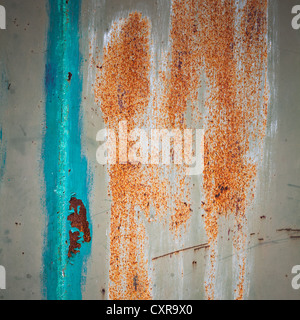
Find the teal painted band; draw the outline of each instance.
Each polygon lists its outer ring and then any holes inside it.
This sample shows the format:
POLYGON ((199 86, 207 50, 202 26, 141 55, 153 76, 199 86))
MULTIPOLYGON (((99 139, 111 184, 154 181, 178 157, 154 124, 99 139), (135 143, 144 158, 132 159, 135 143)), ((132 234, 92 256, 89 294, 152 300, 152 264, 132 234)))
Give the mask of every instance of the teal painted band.
POLYGON ((70 244, 69 232, 72 228, 67 218, 70 214, 69 201, 73 195, 82 200, 87 210, 87 220, 89 221, 88 189, 91 183, 86 158, 82 155, 81 131, 82 133, 81 102, 82 84, 81 69, 82 59, 79 48, 80 32, 80 23, 81 1, 48 0, 49 22, 45 78, 46 103, 45 110, 46 129, 44 134, 43 151, 45 187, 45 208, 47 220, 45 235, 43 258, 43 293, 45 299, 81 299, 86 270, 86 261, 90 253, 91 242, 87 243, 81 243, 80 251, 68 258, 68 248, 70 244))

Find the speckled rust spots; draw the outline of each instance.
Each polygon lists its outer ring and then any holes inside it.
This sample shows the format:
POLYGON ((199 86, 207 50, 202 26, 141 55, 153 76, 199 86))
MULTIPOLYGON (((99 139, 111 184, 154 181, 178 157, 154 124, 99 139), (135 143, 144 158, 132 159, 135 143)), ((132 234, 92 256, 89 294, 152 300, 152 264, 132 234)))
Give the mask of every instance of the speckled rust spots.
MULTIPOLYGON (((187 128, 186 114, 189 107, 194 110, 197 103, 198 93, 198 89, 200 85, 201 66, 201 61, 202 57, 199 48, 199 32, 197 18, 197 13, 199 9, 197 0, 184 1, 180 0, 173 0, 172 5, 170 40, 171 46, 166 67, 166 71, 161 73, 161 82, 159 82, 163 89, 163 93, 159 98, 159 105, 156 117, 163 120, 160 125, 165 127, 170 130, 175 129, 183 130, 187 128)), ((171 214, 170 228, 176 235, 180 235, 181 227, 185 230, 192 213, 191 204, 190 187, 189 189, 190 179, 186 174, 186 167, 183 165, 174 165, 170 170, 169 175, 166 179, 170 189, 169 199, 172 199, 171 204, 168 209, 171 214), (170 176, 176 176, 175 183, 170 181, 170 176)))
MULTIPOLYGON (((243 299, 246 268, 245 258, 247 233, 246 207, 254 191, 257 162, 265 130, 268 103, 267 66, 267 1, 247 0, 243 2, 211 0, 173 0, 172 5, 170 40, 170 52, 165 53, 164 68, 158 71, 159 76, 151 81, 150 22, 139 13, 131 13, 127 18, 116 21, 107 35, 101 63, 96 63, 98 74, 94 88, 96 101, 100 104, 106 126, 118 133, 120 121, 126 120, 128 132, 135 128, 166 128, 170 130, 177 128, 184 130, 187 126, 187 110, 192 108, 192 123, 200 127, 204 124, 205 134, 204 152, 203 195, 202 207, 205 211, 204 219, 210 253, 208 277, 205 286, 207 298, 214 299, 219 216, 233 215, 235 219, 232 238, 239 271, 238 279, 234 295, 236 299, 243 299), (203 76, 206 83, 205 101, 202 113, 198 112, 200 80, 203 76)), ((151 291, 146 254, 146 235, 144 221, 150 221, 150 206, 155 214, 155 218, 170 216, 170 229, 176 233, 186 226, 191 214, 190 183, 183 166, 176 165, 162 169, 154 166, 128 163, 121 164, 117 140, 117 164, 109 166, 110 190, 112 200, 110 234, 110 244, 109 299, 151 299, 151 291)))
POLYGON ((91 240, 89 225, 86 214, 86 209, 82 201, 76 197, 72 197, 69 202, 70 204, 69 209, 74 211, 68 216, 67 220, 71 221, 71 227, 80 230, 78 231, 69 231, 69 237, 70 243, 69 248, 68 257, 70 257, 74 254, 78 253, 81 246, 81 244, 77 242, 80 240, 80 232, 84 233, 83 234, 83 242, 90 242, 91 240))
POLYGON ((171 62, 169 66, 170 71, 167 96, 167 102, 170 120, 172 127, 181 128, 185 128, 185 113, 190 99, 192 107, 197 101, 197 92, 199 85, 199 78, 201 66, 201 53, 199 49, 199 34, 197 16, 198 8, 197 3, 200 1, 194 0, 187 1, 177 0, 172 1, 172 10, 171 31, 170 35, 171 41, 171 62))
MULTIPOLYGON (((125 19, 120 20, 114 23, 109 34, 109 40, 104 49, 102 65, 98 68, 99 73, 95 87, 95 96, 101 104, 101 108, 107 127, 118 132, 120 121, 127 120, 127 128, 128 132, 137 127, 142 128, 145 120, 144 115, 149 102, 150 94, 150 49, 149 45, 150 39, 150 25, 149 20, 138 13, 132 13, 125 19)), ((146 175, 143 168, 140 164, 119 164, 119 147, 117 147, 117 164, 109 166, 110 190, 112 199, 110 233, 110 265, 109 276, 110 280, 109 299, 150 299, 151 297, 148 275, 148 265, 144 250, 145 240, 145 228, 141 217, 140 210, 149 211, 150 189, 147 185, 146 175)))
POLYGON ((211 257, 210 280, 206 283, 207 297, 214 299, 214 288, 216 244, 218 233, 218 216, 232 213, 235 217, 235 225, 236 231, 233 240, 233 244, 238 256, 239 272, 239 278, 235 294, 235 299, 241 299, 244 293, 245 263, 245 256, 241 255, 245 251, 246 239, 245 226, 247 221, 245 213, 249 193, 253 193, 254 179, 256 175, 257 162, 248 154, 256 152, 264 134, 266 121, 268 89, 266 84, 267 48, 266 38, 267 26, 267 1, 251 0, 245 1, 245 5, 236 7, 236 1, 228 1, 221 3, 215 0, 202 1, 203 7, 199 15, 201 28, 201 47, 203 51, 205 72, 209 86, 209 95, 206 101, 207 116, 205 120, 205 145, 203 183, 205 195, 205 226, 209 242, 211 246, 211 257))
MULTIPOLYGON (((131 13, 127 19, 122 19, 114 23, 108 35, 108 42, 104 49, 102 62, 97 64, 98 74, 95 86, 95 93, 96 101, 100 104, 106 126, 118 133, 120 121, 126 120, 128 132, 134 128, 143 128, 150 129, 150 124, 154 122, 154 128, 182 129, 186 128, 185 114, 190 98, 195 104, 199 72, 199 59, 195 47, 196 40, 195 27, 189 25, 191 11, 196 19, 195 1, 191 1, 188 12, 175 1, 173 10, 171 35, 172 45, 166 73, 160 72, 159 82, 154 82, 154 90, 150 91, 150 72, 151 68, 150 45, 150 24, 148 19, 144 18, 138 13, 131 13), (152 97, 152 117, 150 122, 147 110, 152 97), (177 31, 181 24, 185 34, 177 31), (157 94, 162 89, 163 94, 157 94)), ((110 249, 110 277, 109 298, 114 299, 147 299, 151 298, 150 289, 150 283, 147 270, 148 266, 144 251, 145 239, 145 228, 141 218, 141 213, 150 221, 150 208, 152 207, 154 218, 166 219, 170 212, 170 230, 179 231, 181 226, 185 226, 191 215, 191 205, 189 193, 186 189, 186 175, 184 166, 175 166, 175 182, 169 180, 172 170, 168 165, 165 169, 157 166, 126 163, 120 164, 118 144, 117 140, 117 164, 109 166, 111 196, 113 200, 111 216, 110 249)))

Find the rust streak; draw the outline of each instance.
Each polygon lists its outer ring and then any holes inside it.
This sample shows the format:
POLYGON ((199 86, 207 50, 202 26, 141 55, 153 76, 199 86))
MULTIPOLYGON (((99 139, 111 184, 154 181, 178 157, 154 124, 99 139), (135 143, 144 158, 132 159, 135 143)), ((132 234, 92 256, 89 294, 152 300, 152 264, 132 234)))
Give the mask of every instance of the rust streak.
MULTIPOLYGON (((137 127, 142 128, 145 122, 145 113, 150 97, 150 22, 139 13, 135 12, 128 15, 127 19, 120 19, 113 24, 110 31, 110 40, 104 49, 103 57, 97 78, 95 86, 95 98, 100 104, 106 126, 118 133, 119 128, 119 122, 126 120, 128 132, 137 127)), ((146 237, 145 232, 145 227, 140 217, 140 212, 135 208, 140 207, 146 216, 149 211, 149 203, 151 199, 151 193, 145 169, 139 164, 133 164, 129 162, 123 164, 119 162, 119 141, 117 141, 117 164, 109 166, 110 186, 110 191, 112 199, 110 233, 110 243, 109 298, 114 300, 125 299, 151 299, 150 282, 148 278, 148 265, 145 255, 144 249, 146 237)), ((129 147, 133 144, 128 142, 129 147)))
MULTIPOLYGON (((118 133, 120 121, 126 120, 128 132, 135 128, 149 128, 149 123, 156 128, 185 129, 187 125, 187 111, 189 107, 195 112, 203 72, 205 76, 206 86, 205 116, 198 112, 196 122, 204 122, 205 133, 203 185, 205 201, 201 203, 205 212, 204 219, 208 243, 202 246, 210 248, 208 280, 205 284, 207 299, 213 299, 216 273, 218 229, 219 216, 234 215, 234 225, 232 232, 233 245, 238 257, 239 276, 235 291, 235 299, 243 299, 246 264, 244 255, 247 237, 247 224, 246 209, 254 194, 258 161, 252 159, 249 154, 260 155, 265 130, 269 96, 267 77, 267 1, 246 0, 243 6, 232 0, 225 1, 213 0, 173 0, 170 39, 171 47, 165 61, 165 71, 159 70, 159 77, 153 81, 153 90, 150 86, 151 58, 150 53, 150 21, 137 12, 129 14, 127 18, 116 21, 112 26, 108 36, 109 40, 104 49, 102 61, 96 62, 97 78, 94 87, 95 97, 101 108, 106 127, 118 133), (151 101, 152 119, 146 111, 151 101)), ((148 275, 148 262, 145 258, 145 226, 141 219, 142 213, 150 222, 150 206, 155 211, 155 218, 170 216, 170 230, 177 233, 185 227, 191 216, 191 198, 188 178, 184 166, 176 165, 172 168, 167 166, 164 171, 154 166, 119 162, 119 149, 117 140, 117 164, 109 166, 110 190, 112 196, 110 246, 109 297, 113 299, 151 299, 151 287, 148 275), (176 181, 171 181, 169 176, 174 176, 176 181)), ((156 259, 185 250, 203 248, 199 246, 175 251, 152 259, 156 259)))
POLYGON ((205 71, 209 88, 209 95, 206 101, 206 106, 208 114, 205 120, 205 139, 203 184, 205 195, 205 226, 209 242, 211 246, 211 257, 210 278, 206 285, 208 299, 214 299, 214 289, 218 227, 218 216, 231 214, 235 215, 235 231, 233 237, 233 244, 238 254, 239 268, 239 278, 235 294, 236 299, 242 299, 244 291, 245 263, 244 251, 247 235, 245 229, 247 222, 245 212, 248 201, 247 197, 249 193, 253 194, 254 190, 257 165, 248 155, 253 145, 259 147, 264 136, 268 101, 268 90, 266 77, 267 53, 266 33, 267 29, 266 17, 267 13, 267 1, 253 0, 246 1, 245 6, 236 7, 236 1, 226 1, 221 4, 216 0, 202 0, 203 9, 200 13, 201 36, 201 42, 205 63, 205 71))

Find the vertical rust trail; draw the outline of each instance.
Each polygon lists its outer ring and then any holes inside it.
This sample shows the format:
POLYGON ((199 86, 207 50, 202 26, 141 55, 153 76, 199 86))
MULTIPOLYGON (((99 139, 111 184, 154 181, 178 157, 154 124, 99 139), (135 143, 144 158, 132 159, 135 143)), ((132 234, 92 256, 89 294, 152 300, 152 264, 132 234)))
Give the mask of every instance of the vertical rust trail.
POLYGON ((245 265, 246 253, 245 255, 247 235, 245 229, 247 222, 245 214, 246 207, 254 196, 258 161, 254 158, 261 159, 263 139, 265 134, 269 96, 269 88, 267 80, 267 19, 268 1, 256 0, 248 0, 243 8, 239 9, 240 26, 237 32, 237 39, 240 39, 241 46, 236 55, 236 59, 242 67, 237 70, 237 104, 238 108, 243 108, 243 128, 242 135, 245 141, 244 146, 245 157, 248 157, 248 177, 243 184, 245 199, 236 205, 235 218, 235 223, 237 231, 234 233, 233 244, 237 254, 240 271, 237 286, 234 293, 235 299, 243 299, 245 290, 244 282, 245 280, 245 265), (252 156, 246 156, 248 152, 252 156))
POLYGON ((237 9, 235 1, 227 1, 222 4, 218 0, 202 2, 203 8, 200 14, 201 34, 201 46, 204 58, 205 72, 209 86, 209 94, 206 101, 207 115, 205 122, 205 142, 203 184, 205 196, 205 227, 211 248, 210 257, 210 269, 208 279, 206 283, 206 292, 209 299, 214 298, 217 239, 218 235, 218 215, 234 214, 236 231, 233 240, 234 249, 236 250, 239 267, 239 278, 234 295, 236 299, 242 299, 244 291, 245 266, 246 230, 247 219, 245 213, 249 194, 253 192, 257 163, 249 154, 257 152, 257 145, 262 138, 265 130, 266 121, 267 91, 265 87, 265 79, 267 63, 266 23, 267 9, 267 1, 253 0, 247 1, 237 9))
MULTIPOLYGON (((169 130, 176 129, 180 129, 182 133, 187 127, 186 113, 189 107, 193 109, 197 103, 198 93, 198 89, 200 85, 200 80, 201 62, 202 58, 200 49, 198 19, 197 21, 198 11, 202 9, 198 6, 199 0, 193 0, 189 1, 183 0, 173 0, 172 5, 170 41, 170 55, 166 73, 165 72, 163 85, 165 89, 165 93, 162 105, 167 105, 161 109, 167 113, 169 130)), ((189 183, 189 178, 186 174, 186 169, 185 165, 174 165, 174 170, 176 178, 176 182, 173 186, 172 191, 172 196, 174 199, 174 207, 172 210, 170 227, 172 231, 179 232, 179 227, 185 227, 191 216, 191 203, 189 183)))
MULTIPOLYGON (((150 80, 149 76, 150 66, 149 44, 150 38, 150 22, 138 13, 132 13, 125 19, 118 21, 113 25, 109 35, 109 40, 104 50, 103 60, 99 77, 95 86, 95 94, 101 105, 106 125, 117 133, 119 129, 119 122, 126 120, 128 132, 135 128, 142 128, 144 123, 144 114, 149 102, 150 86, 150 80)), ((109 293, 109 299, 150 299, 151 297, 148 275, 148 264, 144 253, 145 229, 138 208, 144 208, 145 195, 148 191, 144 184, 144 174, 141 164, 119 164, 119 145, 117 142, 117 163, 109 167, 110 189, 112 199, 110 233, 110 265, 109 276, 110 280, 109 293)))
POLYGON ((199 32, 197 14, 201 8, 196 5, 200 2, 197 0, 186 1, 180 0, 174 0, 172 3, 171 30, 170 34, 171 46, 171 60, 168 68, 170 73, 168 86, 169 88, 167 95, 167 102, 171 126, 175 128, 185 128, 185 113, 189 105, 189 99, 193 108, 197 100, 197 91, 199 86, 199 82, 201 62, 201 54, 199 44, 199 32))
POLYGON ((207 299, 213 299, 215 282, 218 228, 218 215, 228 213, 232 206, 236 206, 237 198, 241 191, 239 185, 235 188, 231 185, 234 180, 239 177, 240 167, 243 163, 242 152, 237 151, 244 142, 240 139, 232 139, 235 133, 236 122, 238 114, 235 105, 235 92, 236 65, 233 58, 234 52, 234 30, 235 10, 234 1, 227 1, 222 4, 218 1, 202 1, 202 9, 200 13, 201 39, 201 46, 204 58, 205 72, 209 86, 208 98, 205 104, 207 111, 205 122, 204 159, 203 186, 205 195, 205 227, 210 247, 210 265, 207 282, 205 284, 207 299))
MULTIPOLYGON (((158 73, 158 78, 152 77, 153 66, 150 51, 150 21, 137 12, 129 14, 127 18, 116 21, 107 35, 102 60, 97 66, 99 71, 94 88, 96 100, 101 107, 106 127, 118 134, 120 121, 127 121, 127 133, 136 128, 149 129, 180 129, 182 133, 187 127, 187 111, 191 108, 196 116, 192 123, 203 124, 205 132, 204 144, 203 203, 205 229, 210 250, 205 286, 206 298, 215 299, 215 288, 218 248, 219 216, 234 215, 233 247, 238 273, 234 294, 234 299, 242 299, 245 293, 247 225, 246 211, 255 193, 255 182, 265 130, 269 93, 267 79, 267 1, 259 0, 230 1, 208 0, 173 0, 170 29, 170 51, 163 54, 165 58, 158 73), (200 81, 204 75, 206 84, 205 101, 203 114, 198 110, 200 81)), ((170 230, 177 235, 185 228, 191 216, 191 187, 189 178, 186 174, 186 166, 177 164, 161 166, 128 162, 121 164, 120 142, 117 138, 116 164, 109 166, 110 190, 112 199, 110 237, 109 299, 151 299, 151 282, 149 278, 146 245, 145 221, 150 221, 150 210, 154 211, 154 219, 170 217, 170 230)), ((129 149, 134 142, 128 142, 129 149)))
MULTIPOLYGON (((185 168, 180 165, 176 166, 176 180, 174 186, 168 175, 172 169, 166 165, 167 171, 156 165, 126 164, 119 164, 119 150, 117 146, 117 165, 111 165, 109 170, 111 195, 113 200, 111 211, 110 255, 110 286, 109 290, 111 299, 147 299, 151 297, 150 283, 147 273, 147 262, 144 256, 145 230, 140 218, 142 213, 149 219, 151 205, 155 213, 155 218, 166 218, 167 214, 171 212, 170 230, 178 231, 180 226, 185 226, 191 214, 189 192, 186 187, 186 179, 185 168), (137 206, 141 211, 137 211, 137 206)), ((132 13, 125 19, 118 21, 113 25, 109 35, 109 40, 104 50, 102 63, 98 67, 100 71, 95 86, 96 101, 100 103, 106 126, 118 133, 120 121, 127 120, 127 132, 135 128, 149 128, 147 112, 150 96, 150 23, 138 13, 132 13)), ((172 44, 170 61, 167 65, 167 70, 166 74, 161 73, 160 82, 154 82, 154 87, 161 83, 164 94, 160 96, 155 90, 151 91, 153 102, 153 120, 155 128, 177 128, 182 129, 186 128, 185 115, 189 99, 195 103, 197 86, 199 75, 199 53, 196 46, 197 38, 195 23, 190 26, 190 19, 196 20, 196 1, 192 0, 189 7, 184 1, 174 1, 173 7, 171 35, 172 44), (183 28, 184 33, 178 32, 178 28, 183 28)))

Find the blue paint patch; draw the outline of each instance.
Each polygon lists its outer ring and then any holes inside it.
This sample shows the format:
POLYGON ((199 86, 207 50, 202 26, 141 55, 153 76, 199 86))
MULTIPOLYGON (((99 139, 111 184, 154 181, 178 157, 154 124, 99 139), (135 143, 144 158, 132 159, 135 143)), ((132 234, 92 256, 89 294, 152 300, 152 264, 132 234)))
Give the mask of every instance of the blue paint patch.
POLYGON ((43 144, 43 151, 45 186, 45 208, 47 215, 47 225, 45 233, 43 260, 43 294, 46 299, 56 300, 65 299, 70 300, 74 299, 78 300, 82 298, 82 286, 85 280, 86 262, 90 254, 91 243, 82 243, 80 252, 68 259, 69 233, 71 226, 67 218, 70 213, 69 208, 69 201, 73 195, 82 200, 87 210, 87 218, 92 236, 92 226, 90 222, 88 196, 91 183, 86 158, 82 155, 81 144, 82 121, 81 116, 81 96, 82 88, 81 67, 82 59, 79 47, 79 23, 81 7, 81 1, 48 0, 49 23, 47 53, 45 73, 46 105, 45 109, 46 127, 43 144), (69 72, 73 73, 71 81, 67 81, 69 72))

